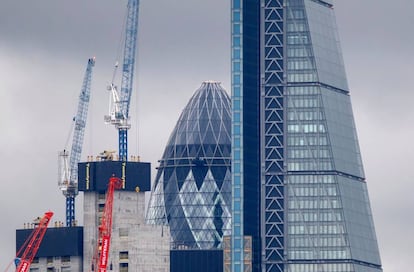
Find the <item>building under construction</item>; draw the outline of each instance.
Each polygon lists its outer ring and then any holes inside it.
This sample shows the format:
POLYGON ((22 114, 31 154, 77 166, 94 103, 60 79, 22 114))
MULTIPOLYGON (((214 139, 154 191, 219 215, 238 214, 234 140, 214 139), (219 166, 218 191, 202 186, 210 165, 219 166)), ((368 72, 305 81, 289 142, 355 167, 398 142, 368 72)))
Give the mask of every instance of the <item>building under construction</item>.
MULTIPOLYGON (((168 226, 146 225, 144 216, 145 208, 145 192, 150 191, 150 163, 127 161, 99 160, 79 164, 79 190, 84 193, 84 226, 56 226, 48 228, 38 252, 30 267, 30 271, 80 271, 97 271, 95 259, 96 250, 99 246, 98 235, 100 223, 105 213, 106 194, 110 177, 115 176, 121 179, 121 187, 113 192, 111 246, 110 246, 107 269, 113 271, 151 271, 168 272, 170 265, 170 238, 168 226)), ((20 248, 33 229, 28 228, 16 231, 16 247, 20 248)))
POLYGON ((113 78, 109 88, 111 94, 110 111, 104 118, 105 122, 116 127, 119 137, 119 151, 116 158, 112 152, 103 152, 94 160, 80 163, 84 132, 86 124, 92 74, 92 68, 96 62, 94 58, 89 59, 80 94, 77 115, 73 118, 74 124, 72 145, 70 149, 65 148, 59 155, 59 186, 66 199, 66 226, 60 223, 46 231, 47 225, 43 226, 42 236, 36 237, 35 242, 25 245, 25 241, 31 240, 31 234, 37 231, 38 226, 28 224, 25 229, 16 231, 16 252, 25 247, 31 250, 28 260, 16 258, 16 262, 25 264, 21 271, 70 271, 74 272, 89 271, 148 271, 168 272, 170 265, 169 253, 170 239, 169 229, 165 226, 145 225, 145 192, 150 191, 150 164, 138 161, 135 156, 128 160, 128 130, 130 126, 129 107, 133 83, 137 37, 139 0, 128 0, 125 22, 125 36, 123 52, 122 72, 120 88, 114 83, 115 75, 118 65, 116 65, 113 78), (84 195, 83 219, 84 227, 76 226, 75 211, 75 199, 80 190, 84 195))

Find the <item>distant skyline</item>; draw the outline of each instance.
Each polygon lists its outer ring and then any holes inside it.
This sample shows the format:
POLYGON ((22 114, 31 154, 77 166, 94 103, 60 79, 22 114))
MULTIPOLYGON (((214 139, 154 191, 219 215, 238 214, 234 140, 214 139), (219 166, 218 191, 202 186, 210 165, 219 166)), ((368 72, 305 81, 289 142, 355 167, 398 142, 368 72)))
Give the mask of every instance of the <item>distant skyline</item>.
MULTIPOLYGON (((50 209, 55 212, 54 220, 65 221, 65 200, 57 186, 57 153, 64 148, 75 110, 88 57, 96 56, 96 65, 93 76, 91 102, 82 158, 110 149, 117 150, 117 132, 113 127, 103 125, 103 115, 107 114, 108 100, 106 85, 110 82, 119 44, 126 1, 100 0, 61 2, 42 0, 34 2, 19 0, 4 0, 0 5, 0 71, 2 104, 0 118, 1 129, 0 144, 3 185, 0 214, 2 221, 0 236, 0 264, 5 268, 13 257, 15 242, 15 230, 50 209)), ((406 0, 365 2, 350 0, 335 2, 335 9, 355 118, 384 271, 411 271, 410 259, 414 252, 414 220, 411 209, 414 205, 412 163, 414 130, 410 127, 414 122, 414 111, 411 105, 414 98, 411 81, 414 37, 410 34, 414 23, 410 12, 414 9, 414 2, 406 0)), ((129 154, 139 154, 142 160, 152 162, 153 173, 180 113, 194 92, 204 80, 219 80, 230 94, 230 2, 218 0, 190 0, 174 1, 160 0, 141 3, 136 77, 131 111, 133 127, 129 135, 129 154)), ((77 220, 81 219, 81 195, 77 200, 77 220)))

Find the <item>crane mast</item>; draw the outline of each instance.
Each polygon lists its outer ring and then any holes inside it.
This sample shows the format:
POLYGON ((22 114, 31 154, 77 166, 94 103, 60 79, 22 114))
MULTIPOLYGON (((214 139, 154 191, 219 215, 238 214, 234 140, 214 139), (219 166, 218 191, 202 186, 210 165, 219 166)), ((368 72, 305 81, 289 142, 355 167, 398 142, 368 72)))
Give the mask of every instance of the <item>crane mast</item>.
POLYGON ((77 113, 73 119, 74 123, 74 130, 70 154, 65 150, 59 153, 59 186, 66 198, 66 226, 73 226, 75 222, 75 198, 78 193, 78 165, 81 155, 84 136, 84 132, 86 124, 88 108, 90 97, 90 92, 92 76, 92 69, 95 64, 95 58, 90 58, 88 61, 79 98, 77 113), (69 162, 67 161, 69 156, 69 162))
POLYGON ((122 74, 121 91, 119 93, 115 85, 111 84, 109 88, 112 94, 112 104, 109 115, 105 117, 105 122, 115 125, 118 130, 119 157, 121 161, 126 161, 128 157, 128 130, 131 126, 129 122, 129 109, 131 96, 132 92, 134 71, 136 50, 138 23, 139 0, 128 0, 125 37, 123 57, 122 74))
POLYGON ((110 247, 112 228, 112 216, 114 193, 115 189, 122 189, 122 179, 115 177, 111 177, 109 180, 104 209, 101 219, 100 225, 98 229, 99 235, 97 242, 97 246, 95 251, 92 268, 97 267, 97 271, 102 272, 107 272, 107 267, 110 247))
POLYGON ((32 262, 38 250, 47 229, 47 227, 54 213, 50 211, 45 213, 43 217, 40 220, 38 225, 31 234, 22 246, 18 253, 17 252, 16 258, 19 258, 18 266, 17 264, 16 272, 24 272, 29 271, 32 262), (23 249, 24 250, 21 256, 19 257, 20 253, 23 249))

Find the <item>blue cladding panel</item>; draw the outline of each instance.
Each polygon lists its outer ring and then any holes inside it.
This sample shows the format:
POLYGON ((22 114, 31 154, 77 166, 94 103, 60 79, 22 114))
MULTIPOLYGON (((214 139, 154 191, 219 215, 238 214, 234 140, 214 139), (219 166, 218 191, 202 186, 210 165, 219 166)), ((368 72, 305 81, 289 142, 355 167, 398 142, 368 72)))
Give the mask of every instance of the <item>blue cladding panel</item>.
POLYGON ((284 140, 285 136, 284 129, 284 91, 285 87, 284 68, 284 42, 285 38, 284 19, 284 1, 280 0, 266 0, 264 3, 262 22, 261 22, 264 32, 262 33, 263 49, 264 54, 261 58, 262 70, 264 77, 263 83, 261 87, 264 97, 261 102, 262 110, 262 115, 261 138, 263 142, 260 155, 264 166, 264 170, 262 174, 262 182, 264 186, 262 190, 262 199, 261 212, 264 217, 262 221, 263 248, 264 250, 263 270, 271 272, 283 272, 285 259, 284 247, 284 170, 284 140))
MULTIPOLYGON (((83 256, 83 227, 60 227, 58 228, 48 228, 46 232, 42 242, 36 255, 36 257, 75 256, 83 256)), ((27 238, 32 233, 33 229, 22 229, 20 230, 16 230, 16 253, 27 238)))
POLYGON ((78 171, 79 183, 78 181, 79 191, 97 191, 102 192, 106 191, 109 179, 113 174, 117 177, 125 179, 125 191, 135 191, 138 186, 140 191, 150 191, 150 163, 140 162, 103 161, 100 162, 94 162, 80 163, 78 167, 78 171))
POLYGON ((170 272, 223 272, 223 250, 171 250, 170 253, 170 272))
MULTIPOLYGON (((232 108, 231 136, 232 146, 232 178, 232 216, 231 257, 231 261, 230 267, 226 264, 226 270, 238 272, 243 270, 242 265, 243 248, 236 243, 243 238, 244 231, 243 220, 240 219, 243 214, 244 199, 243 201, 244 194, 242 191, 244 180, 243 174, 244 165, 242 164, 244 151, 243 149, 244 141, 242 132, 243 114, 243 81, 242 79, 244 66, 243 55, 243 35, 244 29, 240 32, 232 31, 232 108)), ((244 25, 243 21, 244 13, 243 7, 245 3, 241 0, 232 0, 232 29, 234 30, 236 25, 244 25)))
POLYGON ((244 197, 243 206, 243 217, 244 235, 252 236, 253 258, 252 263, 254 272, 260 269, 260 254, 261 250, 260 235, 260 212, 258 212, 260 205, 260 157, 259 153, 260 147, 260 140, 259 136, 260 130, 260 63, 260 5, 255 1, 249 1, 245 0, 243 3, 243 22, 250 22, 243 25, 243 126, 243 158, 246 159, 242 161, 243 167, 243 193, 244 197))

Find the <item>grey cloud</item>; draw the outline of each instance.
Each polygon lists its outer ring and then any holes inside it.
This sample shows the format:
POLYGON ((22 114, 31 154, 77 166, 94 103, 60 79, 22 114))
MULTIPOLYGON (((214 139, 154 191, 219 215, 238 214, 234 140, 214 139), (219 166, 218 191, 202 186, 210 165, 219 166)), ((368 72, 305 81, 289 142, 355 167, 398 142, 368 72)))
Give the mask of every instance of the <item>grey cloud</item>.
MULTIPOLYGON (((96 154, 104 149, 116 147, 117 136, 114 128, 105 126, 102 121, 107 109, 106 85, 110 79, 118 45, 126 1, 101 0, 79 1, 63 1, 41 0, 35 1, 5 0, 0 3, 0 69, 2 105, 1 110, 0 162, 4 187, 0 203, 0 218, 7 218, 7 224, 2 225, 0 235, 0 264, 6 264, 13 258, 15 229, 48 209, 55 210, 57 220, 64 220, 64 199, 57 187, 56 153, 64 147, 87 59, 94 54, 97 58, 92 88, 92 97, 83 155, 96 154)), ((414 2, 409 0, 387 1, 349 1, 336 1, 335 8, 357 125, 380 248, 385 271, 410 271, 414 224, 411 218, 413 182, 411 172, 414 113, 410 105, 414 100, 411 80, 413 57, 412 13, 414 2)), ((138 57, 136 87, 133 102, 136 108, 131 110, 135 127, 130 133, 130 154, 138 154, 156 167, 156 160, 160 158, 168 137, 182 109, 194 91, 206 79, 220 80, 230 92, 230 1, 214 0, 184 0, 178 1, 154 0, 141 2, 138 57)), ((82 202, 78 197, 78 209, 82 202)))

